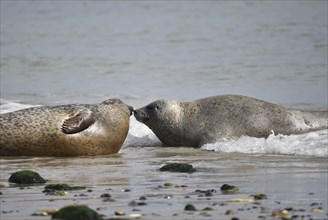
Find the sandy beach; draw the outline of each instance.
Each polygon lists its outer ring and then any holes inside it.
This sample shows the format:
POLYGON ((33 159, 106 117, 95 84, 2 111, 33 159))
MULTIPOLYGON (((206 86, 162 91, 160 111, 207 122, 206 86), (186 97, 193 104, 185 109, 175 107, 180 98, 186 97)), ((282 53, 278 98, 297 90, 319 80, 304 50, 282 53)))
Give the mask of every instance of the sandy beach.
POLYGON ((47 195, 43 193, 44 185, 22 187, 11 185, 1 188, 1 219, 51 219, 51 216, 31 216, 39 210, 50 209, 59 209, 67 205, 84 204, 95 210, 109 219, 115 216, 115 211, 124 211, 125 215, 119 218, 133 218, 139 214, 141 219, 231 219, 235 217, 242 219, 276 219, 271 214, 278 210, 287 210, 291 219, 328 219, 327 198, 327 159, 314 157, 231 153, 220 153, 190 148, 156 147, 125 147, 118 155, 95 157, 63 158, 1 158, 1 182, 5 184, 12 173, 22 169, 30 169, 36 171, 50 183, 65 183, 71 185, 83 185, 87 187, 85 190, 67 191, 68 195, 47 195), (159 167, 171 162, 183 162, 192 164, 198 171, 191 174, 182 173, 160 172, 159 167), (220 193, 220 187, 224 184, 236 185, 240 191, 235 194, 227 195, 220 193), (265 194, 267 199, 252 201, 252 195, 265 194), (195 206, 198 211, 185 211, 184 207, 189 203, 195 206), (107 193, 111 195, 112 200, 108 201, 100 196, 107 193), (242 202, 229 202, 229 199, 246 199, 242 202), (211 190, 211 194, 196 191, 204 191, 211 190), (206 208, 211 208, 211 211, 202 211, 206 208), (230 209, 233 214, 227 215, 230 209))

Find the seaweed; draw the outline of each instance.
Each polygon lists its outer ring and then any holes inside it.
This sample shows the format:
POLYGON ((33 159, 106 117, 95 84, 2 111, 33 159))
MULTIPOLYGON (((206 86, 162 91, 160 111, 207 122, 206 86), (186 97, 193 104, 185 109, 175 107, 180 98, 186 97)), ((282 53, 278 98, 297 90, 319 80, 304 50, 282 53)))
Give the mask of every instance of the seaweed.
POLYGON ((23 170, 14 173, 11 175, 8 181, 13 183, 22 184, 42 184, 46 183, 46 180, 41 177, 38 173, 30 170, 23 170))

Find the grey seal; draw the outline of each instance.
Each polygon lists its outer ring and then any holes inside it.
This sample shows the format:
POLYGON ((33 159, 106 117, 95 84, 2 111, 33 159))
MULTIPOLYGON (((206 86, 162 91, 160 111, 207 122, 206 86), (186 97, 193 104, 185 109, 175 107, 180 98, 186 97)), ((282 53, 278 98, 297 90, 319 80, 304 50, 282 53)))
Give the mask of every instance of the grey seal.
POLYGON ((0 156, 68 156, 91 155, 104 155, 117 153, 121 147, 127 135, 129 128, 130 116, 134 109, 118 99, 110 99, 98 104, 75 104, 55 106, 51 106, 35 107, 12 112, 6 113, 0 115, 0 131, 1 135, 0 144, 0 156))
POLYGON ((228 138, 244 136, 261 137, 268 137, 273 131, 277 134, 299 134, 317 130, 327 129, 328 125, 328 111, 305 111, 289 108, 250 97, 237 95, 221 95, 196 100, 188 102, 182 102, 174 100, 158 100, 134 111, 135 118, 146 125, 151 129, 164 145, 173 146, 185 146, 198 147, 207 143, 211 143, 223 138, 228 138))

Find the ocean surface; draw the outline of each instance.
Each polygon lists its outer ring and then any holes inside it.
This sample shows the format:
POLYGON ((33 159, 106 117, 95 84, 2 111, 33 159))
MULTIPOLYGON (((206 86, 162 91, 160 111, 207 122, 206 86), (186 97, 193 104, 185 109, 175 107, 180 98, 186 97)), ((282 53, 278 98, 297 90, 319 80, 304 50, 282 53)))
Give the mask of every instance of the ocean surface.
MULTIPOLYGON (((192 100, 214 95, 235 94, 250 96, 290 107, 311 110, 324 110, 328 108, 328 58, 327 1, 119 1, 0 1, 1 43, 0 82, 1 90, 0 109, 1 113, 39 105, 58 105, 72 103, 97 103, 113 97, 119 98, 137 109, 157 99, 164 98, 183 100, 192 100)), ((304 208, 304 200, 321 204, 325 211, 318 219, 327 219, 327 186, 328 129, 300 135, 271 134, 267 139, 261 138, 244 137, 234 140, 223 140, 203 146, 199 149, 161 147, 161 143, 149 129, 131 117, 130 131, 121 151, 115 156, 88 158, 1 158, 1 181, 5 183, 10 173, 23 168, 33 168, 54 181, 61 181, 57 175, 65 174, 68 182, 90 186, 99 194, 107 187, 113 188, 121 197, 115 207, 119 208, 147 192, 154 196, 157 190, 149 183, 162 184, 172 178, 176 180, 175 184, 188 184, 192 190, 202 187, 217 188, 219 184, 230 181, 244 188, 246 194, 257 193, 256 188, 277 200, 288 200, 287 205, 304 208), (168 161, 186 161, 203 168, 204 174, 180 176, 158 174, 153 166, 163 164, 168 161), (84 164, 88 164, 90 170, 84 170, 82 177, 73 174, 75 169, 82 169, 84 164), (132 196, 118 193, 124 187, 132 188, 132 196), (286 187, 293 183, 294 189, 286 187), (202 185, 204 178, 210 179, 202 185)), ((3 210, 13 212, 1 217, 10 219, 27 218, 36 208, 21 198, 17 188, 0 188, 4 195, 3 210), (14 209, 16 204, 21 204, 19 214, 14 209)), ((154 212, 160 213, 161 217, 169 219, 175 211, 182 218, 186 217, 178 212, 183 209, 179 193, 171 190, 171 194, 179 199, 170 201, 165 210, 160 206, 168 203, 155 196, 154 205, 142 209, 151 220, 154 212), (180 204, 177 209, 171 207, 176 203, 180 204)), ((35 195, 36 189, 25 196, 35 196, 31 200, 35 204, 44 203, 43 195, 35 195)), ((59 204, 69 204, 74 198, 47 204, 59 208, 59 204)), ((84 202, 95 208, 101 205, 91 199, 84 202)), ((284 208, 270 200, 269 207, 284 208)), ((191 219, 207 219, 202 215, 192 215, 191 219)), ((246 216, 250 218, 253 214, 240 212, 239 217, 246 216)), ((108 217, 113 211, 99 209, 108 217)), ((198 199, 196 203, 203 207, 205 201, 198 199)), ((228 219, 222 210, 216 214, 228 219)), ((307 206, 307 214, 312 213, 307 206)))

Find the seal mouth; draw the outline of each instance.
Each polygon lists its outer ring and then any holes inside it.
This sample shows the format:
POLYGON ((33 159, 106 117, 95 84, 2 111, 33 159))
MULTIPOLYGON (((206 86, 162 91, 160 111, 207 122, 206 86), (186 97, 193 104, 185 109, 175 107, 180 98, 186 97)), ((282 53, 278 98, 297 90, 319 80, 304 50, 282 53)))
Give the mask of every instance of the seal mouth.
POLYGON ((130 117, 135 111, 133 107, 129 105, 127 105, 128 108, 130 112, 130 117))
POLYGON ((145 114, 141 111, 137 109, 138 110, 134 110, 134 117, 135 117, 137 121, 144 123, 148 121, 149 119, 150 118, 145 115, 147 114, 145 114))

